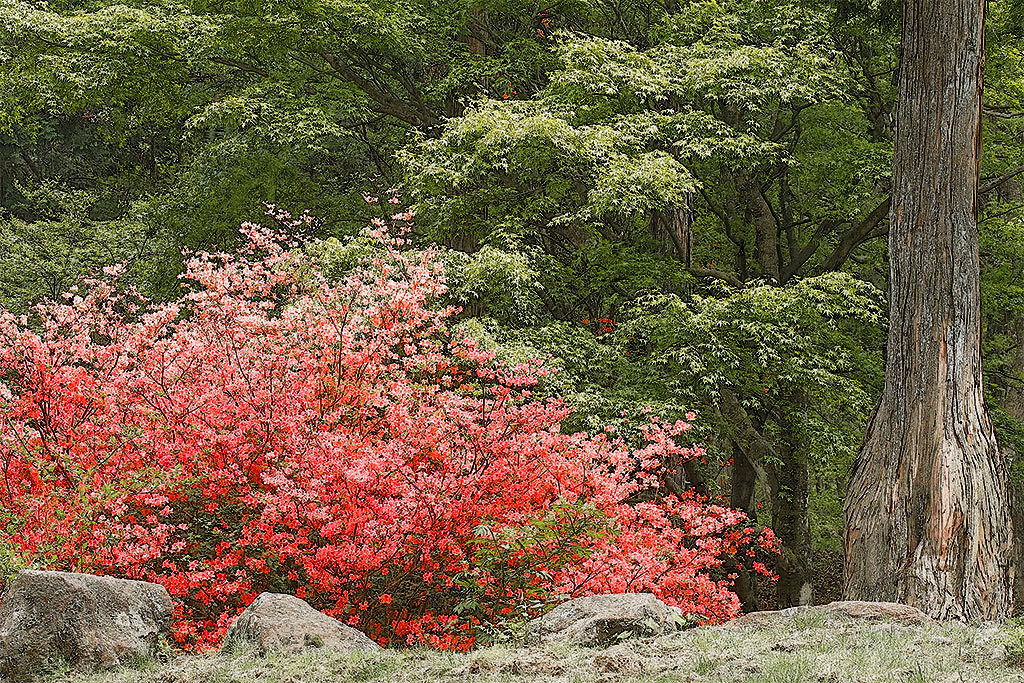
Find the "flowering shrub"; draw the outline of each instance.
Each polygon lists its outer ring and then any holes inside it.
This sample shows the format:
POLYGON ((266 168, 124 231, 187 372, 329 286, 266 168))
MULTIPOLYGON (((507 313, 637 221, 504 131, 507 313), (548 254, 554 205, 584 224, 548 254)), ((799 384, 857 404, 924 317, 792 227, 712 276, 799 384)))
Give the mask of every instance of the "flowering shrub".
MULTIPOLYGON (((533 400, 530 390, 547 371, 537 363, 510 367, 447 331, 451 310, 437 307, 445 280, 432 252, 410 252, 378 222, 374 234, 381 248, 339 282, 329 281, 312 260, 269 229, 246 225, 247 246, 234 253, 193 253, 184 274, 185 294, 177 301, 158 305, 117 284, 118 268, 55 301, 38 304, 34 321, 0 313, 0 544, 19 563, 156 581, 166 586, 176 602, 175 638, 185 647, 200 649, 218 644, 228 623, 263 590, 293 593, 380 641, 463 649, 508 621, 533 615, 558 599, 598 592, 649 591, 703 620, 724 620, 739 607, 722 560, 773 540, 746 528, 743 515, 726 508, 658 493, 660 462, 703 454, 675 442, 690 424, 653 422, 645 429, 648 445, 634 450, 610 434, 563 434, 559 424, 571 409, 559 402, 533 400)), ((276 216, 293 227, 309 220, 276 216)))

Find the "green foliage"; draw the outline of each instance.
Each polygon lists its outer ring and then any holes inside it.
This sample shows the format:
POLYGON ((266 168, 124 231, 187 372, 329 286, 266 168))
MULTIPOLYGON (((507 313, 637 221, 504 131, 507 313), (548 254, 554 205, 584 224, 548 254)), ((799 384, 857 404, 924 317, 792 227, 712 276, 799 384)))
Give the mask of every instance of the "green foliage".
MULTIPOLYGON (((386 188, 397 180, 392 155, 405 141, 409 127, 428 127, 461 108, 460 99, 477 93, 526 92, 554 60, 537 31, 541 18, 532 2, 372 2, 328 0, 303 4, 230 2, 45 3, 3 0, 0 9, 0 225, 6 232, 47 232, 48 224, 7 229, 9 222, 59 221, 72 248, 59 250, 66 276, 76 278, 94 266, 93 247, 100 233, 117 245, 135 244, 140 233, 147 238, 148 289, 160 297, 173 294, 180 265, 179 249, 231 245, 240 222, 263 214, 263 201, 316 213, 320 237, 358 232, 367 218, 362 193, 374 190, 373 177, 386 188), (49 187, 86 192, 91 203, 85 211, 40 216, 35 195, 49 187), (484 42, 486 55, 472 52, 472 41, 484 42)), ((5 301, 23 301, 51 290, 50 282, 32 281, 49 268, 50 251, 37 249, 18 258, 32 260, 20 283, 0 286, 5 301)), ((551 7, 558 12, 584 6, 566 2, 551 7)), ((122 259, 130 249, 120 249, 108 256, 122 259)))
POLYGON ((1005 661, 1012 667, 1020 668, 1024 666, 1024 622, 1020 618, 1008 620, 1005 630, 1002 636, 1003 645, 1005 649, 1005 661))
POLYGON ((3 595, 4 589, 20 570, 32 568, 24 562, 21 556, 11 547, 5 541, 0 541, 0 599, 3 595))
POLYGON ((475 528, 474 571, 454 578, 465 599, 455 608, 456 614, 485 614, 482 604, 487 602, 494 589, 479 585, 478 579, 485 574, 495 577, 497 588, 506 594, 518 596, 516 600, 503 608, 504 618, 496 623, 485 623, 483 630, 487 643, 510 642, 518 636, 528 620, 547 611, 566 598, 543 588, 558 571, 590 553, 589 549, 594 541, 611 533, 605 515, 592 506, 563 502, 554 506, 542 517, 532 520, 525 526, 496 528, 494 524, 484 523, 475 528), (522 561, 528 557, 537 559, 531 567, 522 561))
MULTIPOLYGON (((797 444, 798 451, 810 459, 811 476, 816 493, 812 500, 816 545, 837 548, 841 531, 839 495, 862 437, 863 425, 881 388, 884 300, 873 286, 837 272, 779 287, 761 284, 721 297, 658 295, 639 300, 629 320, 621 325, 616 334, 627 354, 647 370, 646 383, 695 408, 713 435, 708 444, 722 462, 732 459, 729 441, 741 427, 719 409, 721 393, 726 390, 738 396, 754 425, 775 443, 797 444)), ((769 469, 792 465, 769 458, 762 464, 769 469)))

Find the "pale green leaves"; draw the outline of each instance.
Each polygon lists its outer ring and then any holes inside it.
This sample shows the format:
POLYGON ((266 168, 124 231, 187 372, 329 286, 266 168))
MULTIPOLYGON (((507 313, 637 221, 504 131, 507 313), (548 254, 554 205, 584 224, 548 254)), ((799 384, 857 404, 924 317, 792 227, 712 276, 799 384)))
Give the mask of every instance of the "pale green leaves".
POLYGON ((170 107, 175 93, 166 89, 170 75, 181 71, 189 61, 201 54, 204 38, 215 30, 214 24, 179 7, 109 5, 92 12, 59 13, 27 2, 4 0, 0 3, 0 45, 17 45, 16 58, 4 64, 3 77, 27 79, 33 84, 41 100, 52 110, 73 112, 82 105, 106 106, 130 98, 149 99, 148 108, 170 107))
POLYGON ((656 151, 633 156, 618 155, 599 171, 594 188, 590 194, 590 203, 597 215, 612 215, 627 216, 637 215, 655 208, 683 204, 687 193, 695 189, 695 183, 687 170, 676 159, 664 152, 656 151))
POLYGON ((538 102, 485 102, 453 121, 439 139, 424 141, 420 148, 405 156, 422 197, 430 197, 432 208, 455 210, 476 190, 480 201, 506 201, 527 192, 533 204, 519 216, 533 220, 542 217, 545 225, 587 221, 592 217, 631 217, 681 202, 687 192, 694 190, 694 179, 679 161, 665 151, 645 150, 653 140, 665 141, 657 125, 640 117, 633 119, 619 118, 604 125, 573 126, 572 111, 538 102), (489 185, 488 179, 496 175, 508 179, 508 185, 489 185), (451 198, 449 202, 437 202, 445 194, 451 198))
POLYGON ((562 33, 555 51, 564 67, 552 74, 550 93, 580 102, 592 101, 593 96, 619 97, 626 95, 638 98, 652 97, 656 99, 664 99, 677 81, 658 61, 647 54, 638 51, 627 43, 590 36, 562 33))

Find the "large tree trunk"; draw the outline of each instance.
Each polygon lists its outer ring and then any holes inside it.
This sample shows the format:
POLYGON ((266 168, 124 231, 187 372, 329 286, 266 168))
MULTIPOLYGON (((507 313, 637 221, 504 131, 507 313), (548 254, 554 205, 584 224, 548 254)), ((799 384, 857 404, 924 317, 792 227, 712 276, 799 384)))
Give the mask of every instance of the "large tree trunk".
POLYGON ((936 618, 989 619, 1009 613, 1011 601, 1011 537, 1005 468, 983 400, 980 343, 979 264, 976 214, 980 127, 984 0, 904 0, 903 38, 890 228, 890 325, 885 386, 854 467, 845 507, 845 594, 852 599, 899 601, 915 606, 936 618))

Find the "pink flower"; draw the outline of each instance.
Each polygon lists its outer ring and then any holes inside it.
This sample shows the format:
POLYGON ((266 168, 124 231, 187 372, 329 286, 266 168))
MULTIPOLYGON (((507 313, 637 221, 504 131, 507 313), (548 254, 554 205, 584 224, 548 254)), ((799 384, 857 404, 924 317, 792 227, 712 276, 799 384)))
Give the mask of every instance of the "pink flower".
POLYGON ((481 622, 500 622, 502 614, 520 614, 523 592, 651 592, 702 620, 721 621, 739 610, 737 598, 719 578, 723 560, 747 552, 772 553, 776 543, 770 532, 752 534, 740 512, 659 490, 663 464, 705 458, 703 447, 679 444, 690 423, 652 418, 640 427, 645 443, 629 446, 609 428, 596 434, 565 433, 561 426, 573 409, 560 400, 537 398, 531 392, 548 372, 543 361, 500 364, 493 353, 453 332, 456 309, 437 306, 447 288, 437 252, 413 250, 401 235, 413 213, 373 219, 367 234, 377 245, 340 281, 292 243, 306 219, 268 205, 276 229, 248 223, 236 251, 188 254, 179 299, 165 303, 148 301, 123 288, 117 267, 103 279, 87 281, 72 296, 40 304, 38 325, 0 310, 0 377, 19 376, 18 383, 0 383, 0 456, 7 478, 0 490, 0 506, 13 523, 0 530, 0 543, 24 560, 45 554, 53 567, 150 580, 163 584, 175 599, 174 638, 185 649, 218 647, 230 622, 266 588, 269 574, 288 577, 297 595, 360 627, 377 640, 465 650, 473 646, 481 622), (503 533, 530 539, 540 524, 565 553, 526 544, 495 557, 503 533), (455 614, 443 589, 477 586, 479 614, 455 614), (38 429, 43 414, 57 415, 45 436, 38 429), (53 462, 65 462, 72 477, 57 472, 53 462), (577 534, 580 525, 607 533, 577 534))

